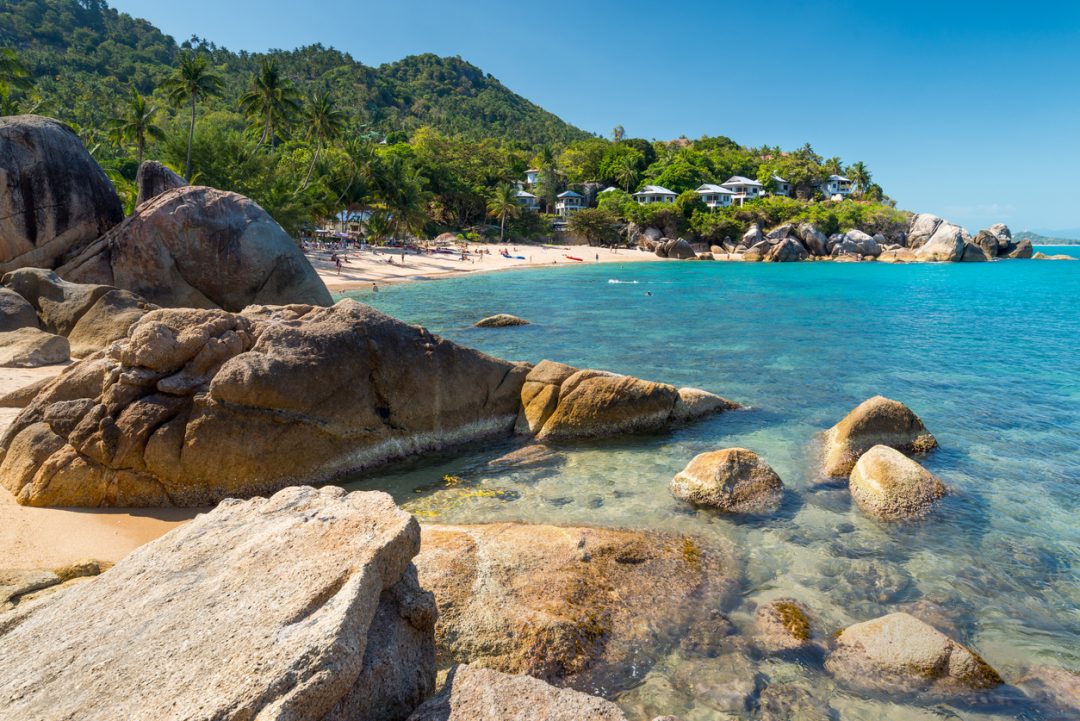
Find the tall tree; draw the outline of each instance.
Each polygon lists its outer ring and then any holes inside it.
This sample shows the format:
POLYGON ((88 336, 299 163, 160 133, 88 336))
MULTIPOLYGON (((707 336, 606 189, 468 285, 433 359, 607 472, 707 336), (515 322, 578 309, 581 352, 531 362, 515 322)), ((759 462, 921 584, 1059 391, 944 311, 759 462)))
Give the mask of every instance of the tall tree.
POLYGON ((207 56, 201 52, 185 51, 180 54, 178 66, 163 84, 170 102, 177 107, 190 104, 190 121, 187 146, 187 152, 184 173, 187 180, 191 180, 191 158, 196 118, 196 109, 198 101, 221 93, 222 80, 210 64, 207 56))
POLYGON ((497 186, 488 202, 487 207, 489 214, 500 219, 500 234, 499 243, 503 242, 505 238, 505 229, 507 218, 515 218, 519 216, 521 208, 516 195, 516 189, 511 184, 505 184, 497 186))
POLYGON ((615 179, 624 186, 625 191, 629 194, 631 185, 635 183, 639 174, 639 162, 640 156, 637 154, 625 154, 619 158, 617 167, 615 169, 615 179))
POLYGON ((618 124, 613 128, 612 132, 612 136, 615 143, 620 143, 624 135, 625 131, 622 125, 618 124))
POLYGON ((133 88, 131 94, 125 103, 119 116, 113 119, 113 130, 121 142, 131 142, 136 145, 137 161, 141 165, 144 157, 146 142, 148 138, 163 140, 165 136, 163 130, 154 122, 159 108, 149 103, 148 99, 133 88))
POLYGON ((14 115, 14 100, 13 93, 17 91, 25 91, 33 88, 33 80, 32 75, 28 69, 20 60, 15 50, 8 48, 0 48, 0 115, 14 115))
POLYGON ((539 175, 539 195, 544 201, 547 212, 553 212, 556 204, 558 192, 558 170, 555 152, 550 146, 543 146, 540 151, 538 159, 539 175))
POLYGON ((865 194, 871 184, 872 174, 864 163, 861 160, 848 167, 846 172, 848 177, 860 194, 865 194))
POLYGON ((261 62, 259 70, 253 75, 250 88, 239 98, 239 106, 254 127, 261 128, 259 144, 274 147, 277 132, 289 122, 301 108, 296 89, 288 79, 282 75, 275 59, 267 58, 261 62))
POLYGON ((308 186, 313 171, 321 153, 326 144, 332 142, 341 135, 345 122, 345 114, 339 110, 328 91, 322 90, 314 92, 303 110, 303 119, 306 137, 315 147, 311 162, 299 190, 303 190, 308 186))
POLYGON ((822 165, 826 173, 832 175, 841 175, 843 172, 842 162, 840 158, 836 156, 834 156, 824 161, 822 165))

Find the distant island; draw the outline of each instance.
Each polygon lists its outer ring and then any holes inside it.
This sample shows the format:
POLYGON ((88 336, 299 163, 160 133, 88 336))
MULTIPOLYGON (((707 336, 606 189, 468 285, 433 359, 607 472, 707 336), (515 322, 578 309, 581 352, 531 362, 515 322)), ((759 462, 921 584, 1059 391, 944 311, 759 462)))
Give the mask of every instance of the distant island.
POLYGON ((1029 231, 1024 230, 1016 233, 1013 237, 1017 240, 1027 240, 1033 245, 1041 245, 1045 246, 1052 245, 1080 245, 1080 239, 1070 238, 1062 238, 1042 235, 1029 231))

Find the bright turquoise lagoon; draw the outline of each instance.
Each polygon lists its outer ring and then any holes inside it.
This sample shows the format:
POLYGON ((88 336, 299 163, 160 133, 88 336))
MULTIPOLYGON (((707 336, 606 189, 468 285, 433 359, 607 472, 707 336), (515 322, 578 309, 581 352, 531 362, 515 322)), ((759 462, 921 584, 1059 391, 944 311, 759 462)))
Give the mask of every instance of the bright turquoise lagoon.
MULTIPOLYGON (((728 539, 738 547, 744 564, 743 600, 729 615, 738 627, 749 628, 756 603, 793 595, 811 607, 823 633, 896 610, 911 611, 973 646, 1008 679, 1016 681, 1029 666, 1052 665, 1080 671, 1080 262, 1010 261, 979 264, 902 265, 846 264, 627 263, 516 271, 393 286, 349 295, 397 317, 500 357, 536 362, 545 358, 709 390, 748 406, 669 433, 562 447, 549 465, 499 471, 486 464, 512 447, 504 444, 392 469, 376 481, 408 508, 445 522, 522 521, 673 529, 728 539), (950 486, 951 494, 924 521, 887 525, 866 518, 851 502, 845 484, 828 483, 819 473, 819 434, 866 398, 878 394, 901 400, 918 413, 942 445, 922 462, 950 486), (670 496, 666 484, 696 453, 729 446, 753 448, 777 470, 789 491, 781 511, 769 519, 740 520, 686 507, 670 496), (474 498, 437 489, 444 473, 456 475, 496 493, 474 498), (531 319, 527 327, 476 330, 470 324, 498 311, 531 319)), ((1038 703, 990 707, 912 706, 843 691, 811 661, 770 659, 755 661, 759 675, 803 687, 830 703, 840 719, 1060 719, 1038 703)), ((745 717, 719 706, 711 695, 679 683, 685 662, 676 653, 644 674, 640 686, 616 697, 634 719, 670 712, 687 721, 745 717)), ((1080 255, 1079 248, 1043 248, 1044 252, 1080 255)), ((355 487, 372 487, 372 479, 358 479, 355 487)))

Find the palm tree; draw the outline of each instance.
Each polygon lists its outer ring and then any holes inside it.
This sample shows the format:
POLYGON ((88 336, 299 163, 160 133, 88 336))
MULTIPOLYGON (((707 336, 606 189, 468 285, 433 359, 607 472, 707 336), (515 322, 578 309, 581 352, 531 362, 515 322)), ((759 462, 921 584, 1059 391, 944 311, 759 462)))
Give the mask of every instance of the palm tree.
POLYGON ((615 143, 621 142, 625 132, 623 127, 620 123, 613 128, 612 133, 613 138, 615 143))
POLYGON ((146 141, 148 137, 160 140, 164 139, 165 135, 163 130, 153 122, 159 108, 150 104, 145 96, 141 95, 137 90, 133 89, 120 115, 112 120, 113 130, 120 142, 134 142, 137 150, 137 161, 141 165, 144 155, 146 141))
POLYGON ((380 164, 378 177, 379 193, 384 209, 389 213, 395 236, 406 233, 419 231, 428 220, 427 207, 429 196, 424 189, 424 179, 419 170, 406 163, 398 156, 391 156, 380 164))
POLYGON ((850 166, 847 170, 847 175, 860 194, 864 194, 870 186, 872 177, 871 173, 863 161, 859 161, 850 166))
POLYGON ((325 90, 315 92, 311 97, 303 112, 303 120, 306 130, 306 135, 309 141, 315 144, 315 151, 303 182, 298 190, 304 190, 308 185, 313 171, 324 145, 331 142, 339 136, 344 128, 345 114, 337 108, 331 95, 325 90))
POLYGON ((638 159, 633 155, 629 154, 625 154, 618 160, 618 164, 615 170, 615 179, 624 185, 626 192, 629 193, 630 187, 636 180, 638 176, 638 159))
POLYGON ((843 171, 841 158, 834 156, 824 161, 823 168, 829 175, 840 175, 843 171))
POLYGON ((248 117, 254 127, 261 126, 260 145, 268 143, 273 149, 277 129, 284 126, 296 113, 300 108, 297 92, 291 82, 282 75, 274 59, 263 59, 258 72, 253 75, 251 88, 239 98, 239 106, 248 117))
POLYGON ((500 243, 504 242, 506 221, 508 217, 517 218, 520 213, 521 207, 518 202, 515 188, 507 183, 495 189, 487 204, 489 214, 500 219, 500 243))
POLYGON ((170 102, 177 108, 189 103, 191 113, 184 173, 187 180, 191 180, 191 161, 196 115, 196 108, 198 101, 221 93, 222 79, 213 69, 206 54, 187 51, 180 54, 178 66, 163 84, 170 102))
POLYGON ((368 240, 372 245, 377 245, 384 241, 390 234, 392 227, 390 215, 385 210, 375 210, 369 214, 365 223, 368 240))
POLYGON ((14 107, 12 96, 13 91, 25 91, 33 87, 33 80, 32 75, 25 65, 20 61, 15 51, 10 48, 0 48, 0 115, 13 115, 14 107))

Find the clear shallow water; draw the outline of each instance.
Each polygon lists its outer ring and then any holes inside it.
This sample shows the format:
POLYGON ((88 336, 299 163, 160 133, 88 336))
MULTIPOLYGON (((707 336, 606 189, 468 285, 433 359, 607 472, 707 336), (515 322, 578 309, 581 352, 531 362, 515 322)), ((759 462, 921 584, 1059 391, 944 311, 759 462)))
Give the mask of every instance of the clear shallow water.
MULTIPOLYGON (((756 603, 791 595, 810 605, 823 632, 905 608, 973 645, 1010 680, 1030 665, 1080 665, 1080 262, 1016 261, 950 265, 651 263, 567 267, 465 277, 350 294, 400 318, 497 356, 534 362, 546 358, 707 389, 750 407, 664 434, 561 447, 551 461, 529 468, 503 469, 487 464, 513 447, 510 443, 380 473, 378 484, 420 516, 447 522, 520 521, 674 529, 730 539, 744 556, 744 599, 730 615, 738 627, 749 628, 756 603), (884 525, 866 518, 852 505, 845 486, 827 483, 818 473, 819 433, 875 393, 901 400, 918 412, 942 446, 923 461, 953 490, 929 518, 912 524, 884 525), (779 472, 789 492, 780 513, 767 520, 737 520, 687 508, 669 495, 666 483, 698 452, 735 445, 753 448, 779 472), (471 322, 500 311, 532 319, 530 327, 474 330, 471 322), (465 478, 467 490, 440 488, 444 473, 465 478)), ((757 672, 809 689, 832 704, 842 719, 1060 718, 1037 706, 979 709, 938 705, 918 708, 844 692, 813 663, 759 660, 757 672)), ((677 713, 686 721, 727 717, 709 694, 678 683, 688 671, 709 674, 674 655, 617 700, 633 715, 677 713)), ((1080 255, 1080 248, 1046 248, 1045 252, 1080 255)))

